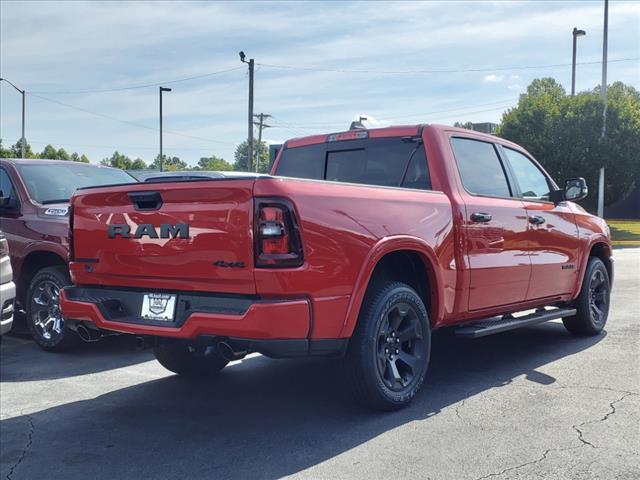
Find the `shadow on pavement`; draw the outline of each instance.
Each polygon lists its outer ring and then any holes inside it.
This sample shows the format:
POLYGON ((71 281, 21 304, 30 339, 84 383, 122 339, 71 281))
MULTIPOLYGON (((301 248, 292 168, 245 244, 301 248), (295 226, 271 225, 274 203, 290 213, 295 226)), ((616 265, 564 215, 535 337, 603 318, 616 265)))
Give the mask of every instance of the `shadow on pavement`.
POLYGON ((32 340, 30 335, 13 334, 3 339, 0 354, 0 382, 21 382, 56 379, 77 376, 120 368, 154 359, 153 354, 149 351, 137 351, 135 337, 127 335, 122 335, 106 337, 99 342, 87 343, 81 342, 78 347, 66 352, 60 353, 45 352, 32 340))
POLYGON ((592 346, 605 337, 578 338, 568 335, 561 324, 551 323, 476 340, 460 339, 444 333, 435 333, 431 365, 425 388, 408 409, 386 414, 362 410, 351 402, 339 380, 340 362, 321 360, 275 361, 261 357, 253 358, 227 368, 215 379, 193 381, 173 376, 138 384, 91 399, 67 404, 0 422, 3 476, 20 455, 29 431, 32 439, 30 450, 14 473, 13 478, 40 478, 46 471, 49 478, 203 478, 272 479, 295 473, 341 454, 407 422, 436 415, 444 408, 489 389, 507 384, 516 377, 524 375, 532 381, 548 385, 556 380, 534 369, 592 346))

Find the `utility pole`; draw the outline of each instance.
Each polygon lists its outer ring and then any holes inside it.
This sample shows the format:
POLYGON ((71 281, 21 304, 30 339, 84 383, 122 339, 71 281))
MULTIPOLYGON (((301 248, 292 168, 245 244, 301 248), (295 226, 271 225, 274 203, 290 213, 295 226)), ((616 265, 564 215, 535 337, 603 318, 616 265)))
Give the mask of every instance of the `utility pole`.
POLYGON ((604 17, 603 40, 602 74, 601 91, 601 99, 603 103, 603 119, 602 138, 604 138, 606 131, 606 122, 607 100, 607 61, 608 39, 608 0, 604 0, 604 17))
POLYGON ((160 171, 163 172, 163 105, 162 100, 163 96, 163 92, 169 92, 173 89, 159 86, 159 90, 159 150, 159 156, 160 154, 159 161, 160 171))
POLYGON ((25 158, 26 147, 25 128, 25 102, 26 92, 24 89, 20 89, 10 81, 0 77, 0 81, 4 81, 8 83, 22 95, 22 126, 21 149, 21 158, 25 158))
POLYGON ((270 128, 271 126, 264 123, 264 119, 272 117, 268 114, 261 113, 259 114, 254 114, 254 118, 259 118, 259 122, 253 122, 253 124, 259 127, 258 145, 256 151, 255 170, 256 174, 258 172, 260 157, 262 146, 262 132, 264 128, 270 128))
POLYGON ((251 171, 253 155, 253 121, 254 113, 253 115, 254 92, 254 59, 245 60, 246 56, 244 52, 240 50, 239 54, 241 62, 248 64, 249 72, 249 89, 248 112, 248 137, 247 141, 248 147, 248 166, 247 164, 248 171, 251 171))
POLYGON ((577 37, 586 35, 586 32, 583 30, 579 30, 575 26, 572 33, 573 38, 573 42, 572 65, 572 72, 571 91, 571 95, 574 96, 575 94, 576 64, 577 37))

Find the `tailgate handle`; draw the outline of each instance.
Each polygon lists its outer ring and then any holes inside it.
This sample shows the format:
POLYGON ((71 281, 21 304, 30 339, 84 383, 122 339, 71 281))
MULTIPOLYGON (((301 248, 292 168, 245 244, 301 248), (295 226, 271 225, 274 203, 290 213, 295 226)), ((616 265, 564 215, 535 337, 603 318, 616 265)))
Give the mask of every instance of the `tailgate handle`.
POLYGON ((162 199, 160 193, 155 191, 150 192, 137 192, 127 193, 134 206, 136 210, 143 211, 149 211, 158 210, 162 205, 162 199))

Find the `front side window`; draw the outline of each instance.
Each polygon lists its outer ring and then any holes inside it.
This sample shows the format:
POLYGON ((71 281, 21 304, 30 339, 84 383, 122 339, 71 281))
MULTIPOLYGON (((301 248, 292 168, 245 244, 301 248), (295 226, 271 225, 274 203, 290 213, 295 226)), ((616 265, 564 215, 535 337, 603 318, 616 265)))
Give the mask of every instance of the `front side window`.
POLYGON ((471 194, 504 197, 510 197, 511 195, 505 172, 493 144, 487 142, 463 138, 454 138, 450 140, 464 188, 471 194))
POLYGON ((526 156, 514 150, 504 147, 504 151, 511 166, 521 191, 521 197, 527 199, 549 201, 550 197, 550 188, 546 177, 538 167, 526 156))

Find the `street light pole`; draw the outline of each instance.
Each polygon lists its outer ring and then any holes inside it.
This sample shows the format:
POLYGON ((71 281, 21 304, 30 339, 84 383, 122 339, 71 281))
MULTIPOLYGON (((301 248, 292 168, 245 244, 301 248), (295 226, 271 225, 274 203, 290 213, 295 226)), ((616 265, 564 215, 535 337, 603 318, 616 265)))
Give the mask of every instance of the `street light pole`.
POLYGON ((580 30, 574 27, 572 32, 573 40, 572 66, 571 96, 575 96, 575 89, 576 67, 576 59, 577 41, 577 37, 586 35, 586 32, 584 30, 580 30))
POLYGON ((606 131, 606 122, 607 100, 607 61, 608 39, 608 0, 604 0, 604 16, 603 39, 603 47, 602 70, 601 95, 601 99, 603 103, 603 118, 602 137, 604 138, 606 131))
POLYGON ((249 70, 249 89, 248 112, 248 141, 247 139, 248 147, 248 163, 247 165, 248 171, 251 171, 253 156, 253 121, 254 113, 253 115, 254 93, 254 59, 245 60, 246 56, 244 52, 240 50, 239 54, 241 62, 248 64, 249 70))
POLYGON ((10 81, 0 77, 0 81, 4 81, 8 83, 22 95, 22 126, 21 149, 21 158, 25 158, 26 145, 25 132, 25 100, 26 92, 24 89, 20 89, 10 81))
POLYGON ((261 113, 253 116, 259 118, 259 122, 253 122, 259 129, 258 143, 255 164, 255 172, 258 173, 259 168, 259 164, 262 147, 262 133, 264 128, 270 128, 271 126, 264 123, 265 119, 272 116, 268 114, 261 113))
POLYGON ((163 92, 169 92, 173 89, 159 86, 159 91, 159 148, 160 154, 159 161, 160 171, 163 172, 163 105, 162 100, 163 96, 163 92))

